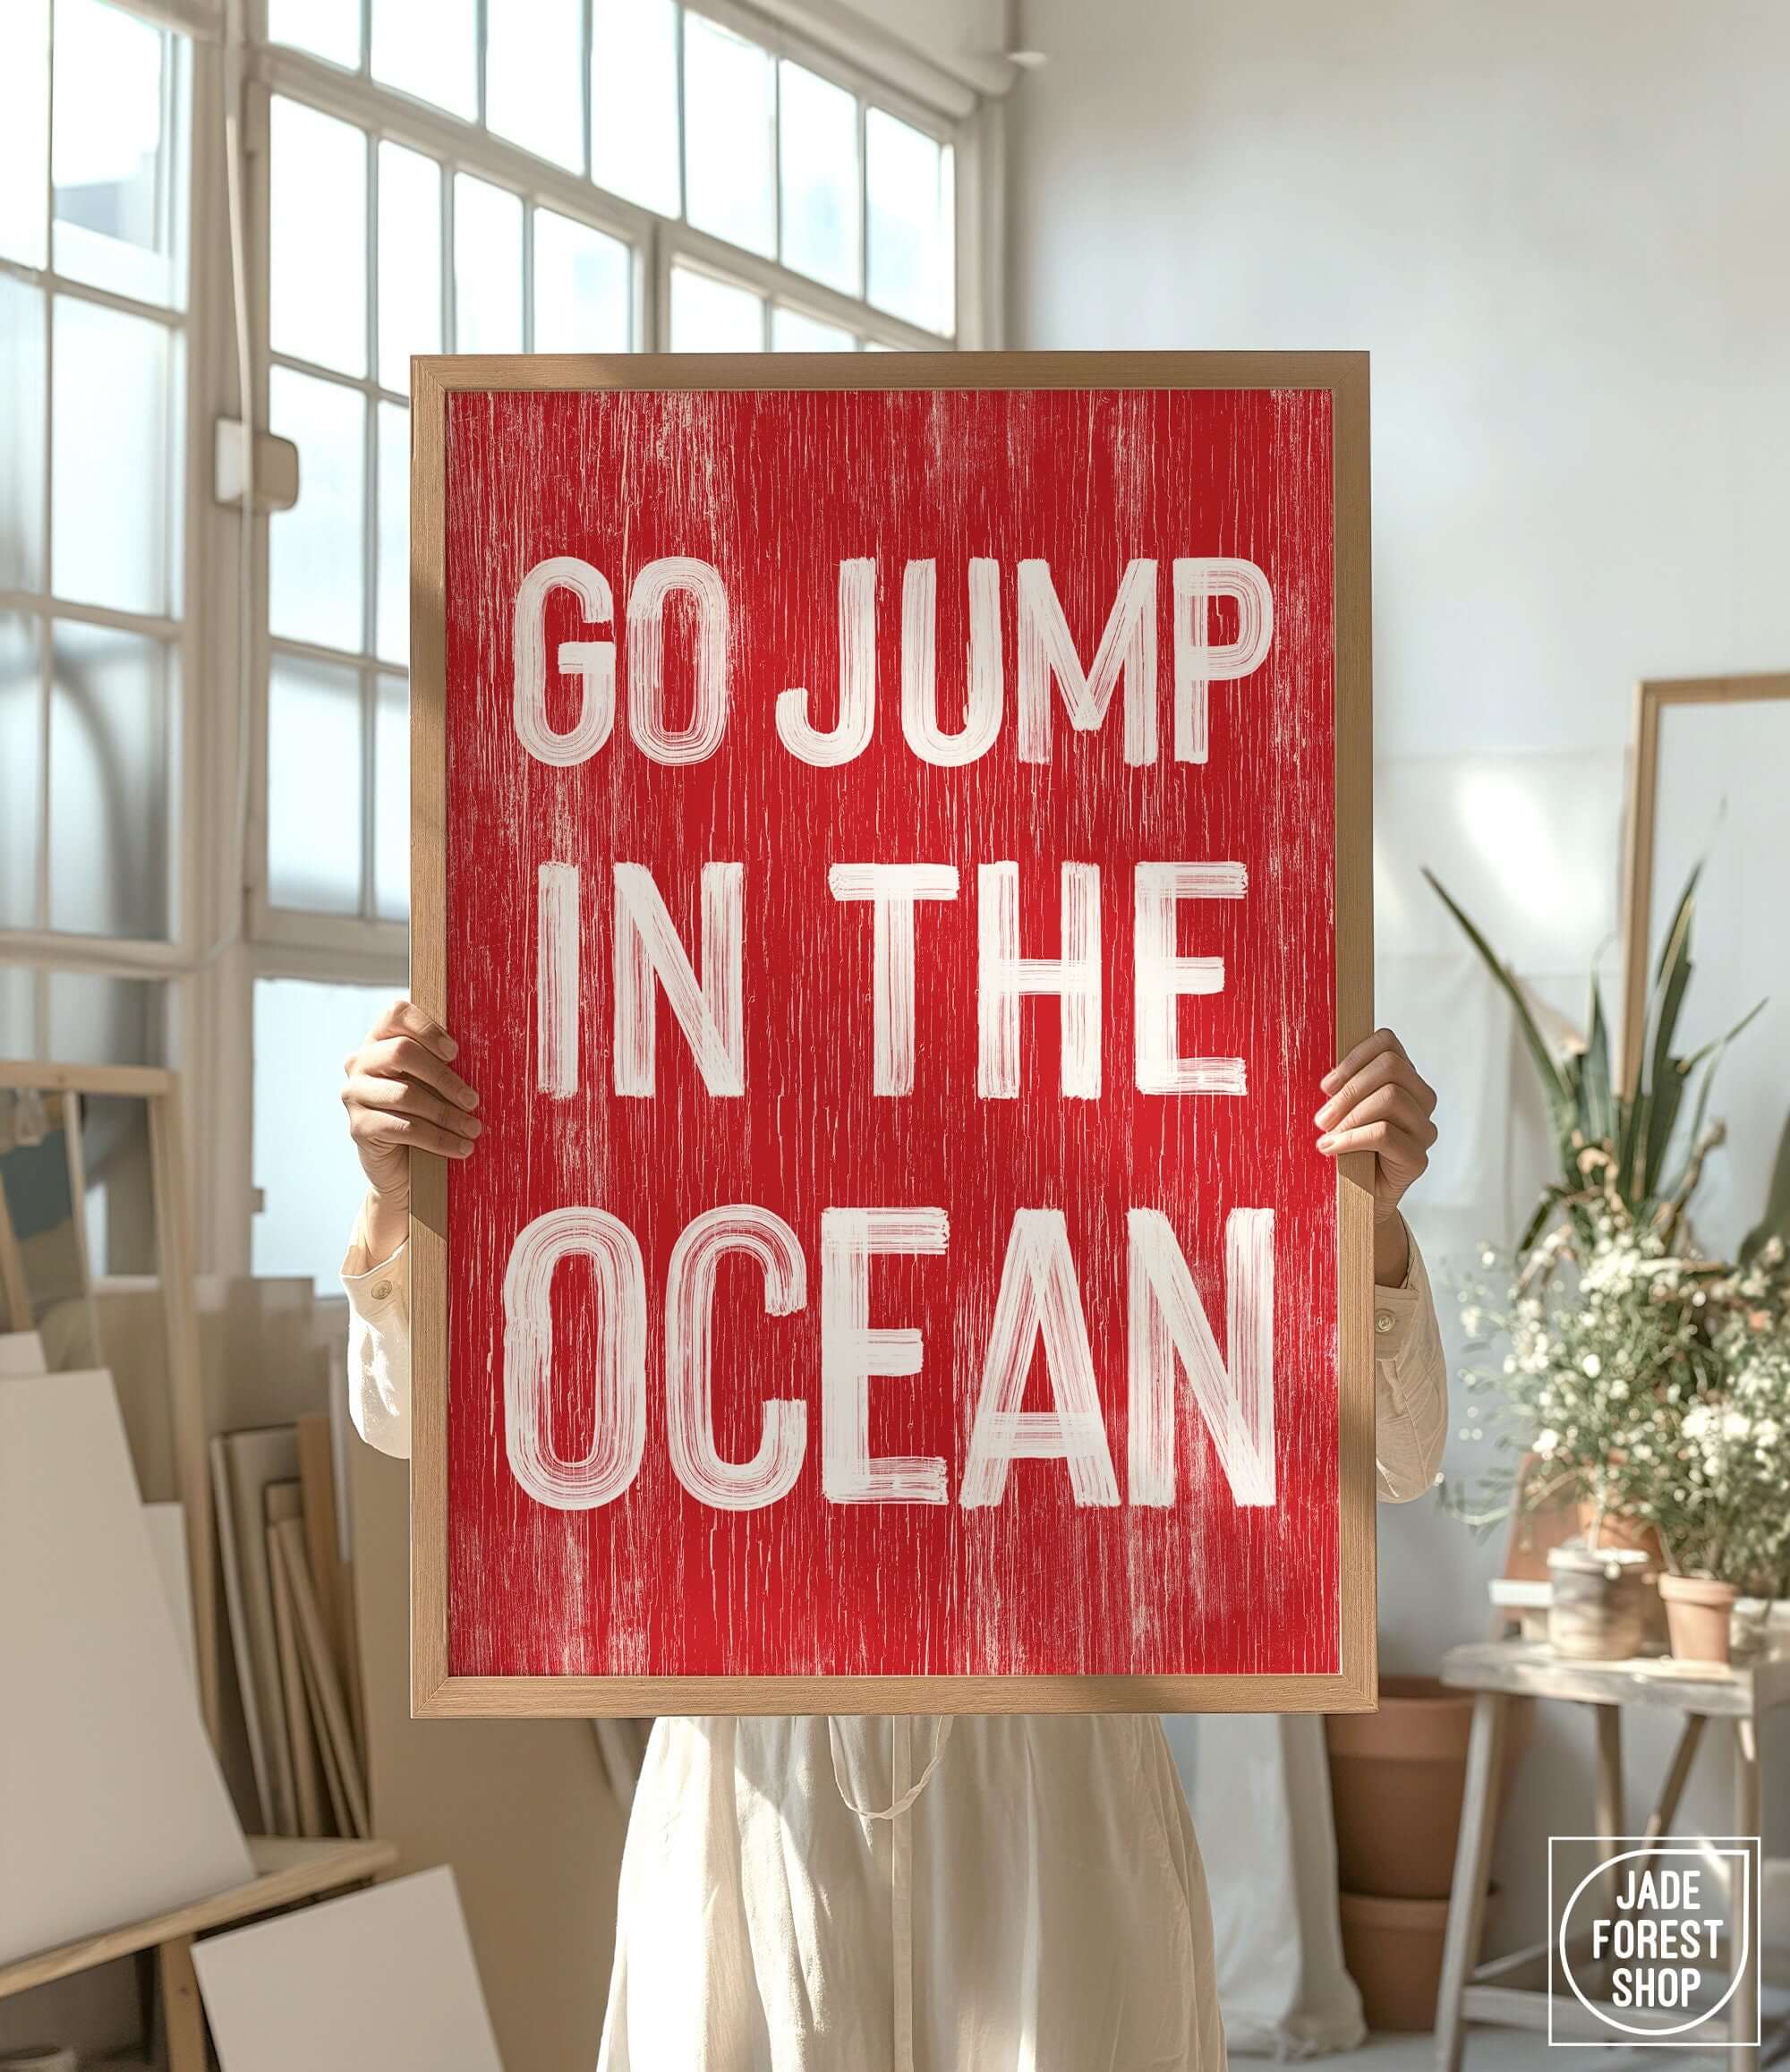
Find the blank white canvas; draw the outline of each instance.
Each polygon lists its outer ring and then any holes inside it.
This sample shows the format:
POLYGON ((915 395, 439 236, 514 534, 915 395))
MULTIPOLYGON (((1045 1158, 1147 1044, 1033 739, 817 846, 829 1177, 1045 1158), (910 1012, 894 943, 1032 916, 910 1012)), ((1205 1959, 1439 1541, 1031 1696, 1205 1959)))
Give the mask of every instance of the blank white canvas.
POLYGON ((203 1726, 157 1565, 109 1375, 91 1371, 0 1380, 0 1963, 179 1906, 250 1880, 254 1870, 203 1726))
POLYGON ((177 1502, 151 1503, 143 1506, 158 1574, 189 1673, 197 1689, 196 1639, 189 1578, 184 1507, 177 1502))
POLYGON ((452 1871, 444 1866, 200 1941, 193 1951, 200 1991, 223 2072, 484 2072, 502 2071, 452 1871))
POLYGON ((35 1331, 0 1334, 0 1377, 33 1376, 45 1373, 45 1361, 40 1340, 35 1331))

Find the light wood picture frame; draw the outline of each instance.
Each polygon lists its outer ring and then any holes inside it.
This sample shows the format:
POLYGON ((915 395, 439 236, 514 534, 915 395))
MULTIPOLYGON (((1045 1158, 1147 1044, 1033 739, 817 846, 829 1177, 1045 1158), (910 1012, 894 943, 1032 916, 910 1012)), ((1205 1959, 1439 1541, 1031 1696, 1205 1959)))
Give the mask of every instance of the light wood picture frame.
POLYGON ((201 1711, 214 1747, 219 1744, 220 1719, 211 1494, 200 1362, 200 1334, 179 1077, 170 1069, 71 1064, 0 1059, 0 1088, 30 1089, 77 1098, 112 1096, 143 1100, 148 1114, 153 1204, 158 1249, 157 1276, 162 1293, 170 1430, 176 1498, 183 1506, 201 1711))
MULTIPOLYGON (((1373 1027, 1371 841, 1372 722, 1368 360, 1364 353, 1045 353, 864 355, 467 356, 414 359, 412 390, 412 998, 434 1019, 448 1020, 447 524, 449 399, 456 396, 626 390, 1324 390, 1332 401, 1335 1053, 1339 1056, 1373 1027)), ((651 1714, 967 1713, 1366 1710, 1377 1705, 1372 1155, 1345 1156, 1336 1170, 1339 1567, 1337 1671, 1313 1675, 909 1676, 477 1676, 449 1672, 448 1185, 443 1159, 413 1152, 410 1239, 412 1360, 412 1707, 414 1717, 626 1717, 651 1714)))
POLYGON ((1790 671, 1703 678, 1642 680, 1636 688, 1634 744, 1629 790, 1624 872, 1623 934, 1624 944, 1621 1070, 1623 1087, 1632 1092, 1640 1075, 1655 905, 1653 882, 1657 845, 1662 724, 1665 714, 1673 709, 1790 700, 1790 671))

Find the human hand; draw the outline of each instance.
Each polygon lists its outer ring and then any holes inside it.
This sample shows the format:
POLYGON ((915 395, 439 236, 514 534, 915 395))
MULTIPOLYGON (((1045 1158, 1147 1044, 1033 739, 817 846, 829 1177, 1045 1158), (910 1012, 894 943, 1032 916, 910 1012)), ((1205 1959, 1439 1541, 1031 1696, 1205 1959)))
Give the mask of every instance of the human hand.
POLYGON ((1327 1157, 1364 1149, 1375 1154, 1376 1281, 1380 1285, 1399 1285, 1408 1268, 1408 1244, 1397 1207, 1402 1198, 1425 1170, 1438 1133, 1432 1119, 1436 1102, 1436 1091, 1419 1076, 1395 1034, 1382 1027, 1350 1052, 1320 1082, 1326 1098, 1315 1115, 1318 1150, 1327 1157))
POLYGON ((384 1257, 401 1241, 409 1198, 409 1152, 414 1148, 456 1159, 468 1155, 483 1126, 473 1113, 479 1096, 450 1067, 458 1047, 446 1031, 408 1000, 395 1001, 361 1045, 345 1060, 342 1098, 370 1192, 366 1213, 366 1242, 376 1257, 384 1257))

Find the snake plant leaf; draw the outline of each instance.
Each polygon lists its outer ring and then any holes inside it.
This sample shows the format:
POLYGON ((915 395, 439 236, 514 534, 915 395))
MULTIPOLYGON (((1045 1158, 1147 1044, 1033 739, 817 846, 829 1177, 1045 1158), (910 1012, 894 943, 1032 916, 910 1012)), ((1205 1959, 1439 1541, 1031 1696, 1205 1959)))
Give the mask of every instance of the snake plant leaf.
POLYGON ((1727 1048, 1768 1004, 1763 999, 1721 1036, 1713 1039, 1686 1059, 1670 1061, 1666 1086, 1656 1089, 1656 1104, 1660 1113, 1649 1142, 1646 1169, 1642 1176, 1642 1198, 1650 1199, 1660 1190, 1660 1180, 1683 1092, 1700 1066, 1700 1084, 1687 1145, 1685 1166, 1674 1186, 1662 1191, 1675 1194, 1704 1132, 1709 1101, 1718 1069, 1727 1048))
POLYGON ((1790 1248, 1790 1117, 1786 1117, 1786 1126, 1780 1137, 1764 1212, 1760 1219, 1742 1242, 1739 1253, 1740 1263, 1746 1266, 1773 1236, 1790 1248))
POLYGON ((1574 1121, 1574 1102, 1567 1076, 1544 1036, 1513 971, 1500 961, 1487 939, 1428 866, 1422 874, 1466 935, 1491 975, 1510 999, 1541 1083, 1555 1135, 1564 1148, 1569 1142, 1574 1121))
POLYGON ((1610 1070, 1608 1031, 1602 1006, 1600 990, 1594 976, 1592 983, 1590 1027, 1580 1074, 1580 1111, 1585 1136, 1591 1142, 1611 1142, 1616 1135, 1610 1070))
POLYGON ((1720 1053, 1752 1023, 1769 1003, 1769 996, 1761 999, 1723 1035, 1712 1039, 1682 1063, 1686 1074, 1708 1058, 1718 1063, 1720 1053))
POLYGON ((1516 1249, 1519 1258, 1526 1256, 1536 1242, 1557 1204, 1564 1198, 1564 1190, 1557 1186, 1550 1185, 1544 1189, 1537 1207, 1518 1241, 1516 1249))
POLYGON ((1690 951, 1695 890, 1701 868, 1700 861, 1690 873, 1661 950, 1649 1014, 1652 1032, 1644 1087, 1633 1089, 1638 1120, 1631 1156, 1624 1160, 1624 1190, 1632 1184, 1634 1202, 1649 1198, 1661 1170, 1683 1096, 1684 1079, 1672 1052, 1672 1043, 1692 969, 1690 951), (1649 1097, 1641 1110, 1643 1093, 1649 1097))
POLYGON ((1700 858, 1692 868, 1675 910, 1673 920, 1663 940, 1655 974, 1656 986, 1664 979, 1669 963, 1675 955, 1683 953, 1688 944, 1695 891, 1703 865, 1700 858))
POLYGON ((1684 1062, 1668 1058, 1662 1070, 1657 1070, 1650 1092, 1650 1112, 1641 1146, 1641 1170, 1634 1177, 1636 1203, 1649 1202, 1656 1195, 1667 1151, 1675 1128, 1688 1079, 1688 1070, 1684 1062))

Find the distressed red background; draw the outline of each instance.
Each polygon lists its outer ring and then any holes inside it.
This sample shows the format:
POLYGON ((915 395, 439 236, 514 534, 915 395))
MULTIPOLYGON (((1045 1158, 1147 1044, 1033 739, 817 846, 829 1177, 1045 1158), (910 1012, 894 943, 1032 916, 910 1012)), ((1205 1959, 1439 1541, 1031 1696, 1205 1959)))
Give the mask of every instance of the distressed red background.
MULTIPOLYGON (((450 395, 448 408, 448 934, 450 1019, 487 1127, 477 1156, 449 1170, 449 1667, 454 1675, 1323 1673, 1337 1668, 1338 1507, 1334 1181, 1310 1127, 1334 1031, 1330 402, 1325 392, 786 391, 450 395), (1223 1217, 1233 1206, 1275 1211, 1277 1505, 1238 1511, 1179 1381, 1178 1501, 1172 1509, 1077 1509, 1061 1462, 1015 1462, 999 1508, 965 1512, 955 1500, 1011 1214, 1057 1206, 1068 1214, 1121 1500, 1125 1496, 1125 1210, 1135 1205, 1168 1214, 1224 1345, 1223 1217), (656 766, 627 738, 625 655, 610 742, 582 767, 549 769, 524 753, 511 726, 511 611, 528 567, 568 553, 608 574, 620 617, 632 574, 657 556, 695 555, 719 568, 731 602, 730 714, 720 752, 694 769, 656 766), (512 1479, 502 1430, 502 1280, 513 1240, 533 1217, 567 1203, 605 1207, 635 1232, 649 1275, 648 1438, 640 1476, 622 1500, 581 1513, 539 1506, 512 1479), (727 1458, 752 1454, 767 1393, 806 1400, 809 1450, 797 1488, 766 1510, 724 1514, 685 1494, 666 1454, 661 1326, 664 1268, 684 1223, 724 1201, 763 1203, 789 1222, 808 1257, 807 1309, 773 1320, 749 1261, 722 1265, 715 1323, 716 1436, 727 1458), (747 1097, 709 1097, 661 1001, 655 1101, 609 1093, 609 865, 649 865, 693 951, 702 861, 746 862, 747 1097), (871 1321, 924 1331, 924 1372, 871 1383, 873 1449, 946 1457, 947 1506, 835 1506, 821 1496, 818 1301, 822 1208, 882 1204, 944 1207, 951 1230, 945 1257, 874 1261, 871 1321), (1057 1003, 1026 1001, 1021 1098, 976 1098, 976 865, 1019 860, 1023 955, 1058 954, 1060 863, 1099 864, 1104 929, 1103 1097, 1059 1096, 1057 1003), (1086 664, 1130 558, 1158 560, 1159 762, 1128 769, 1121 755, 1121 685, 1102 732, 1074 735, 1058 708, 1050 765, 1020 764, 1014 751, 1015 563, 1046 558, 1086 664), (1181 1004, 1185 1047, 1247 1060, 1248 1098, 1140 1096, 1133 1084, 1131 880, 1137 860, 1241 860, 1249 896, 1183 907, 1181 951, 1225 958, 1226 990, 1181 1004), (908 558, 937 560, 941 721, 960 722, 969 557, 1001 560, 1008 709, 994 748, 960 770, 920 765, 899 729, 899 590, 908 558), (1170 564, 1179 554, 1255 559, 1275 593, 1274 646, 1253 678, 1213 687, 1210 763, 1172 762, 1170 564), (954 863, 959 900, 920 907, 916 1087, 905 1100, 871 1096, 871 910, 830 898, 833 861, 954 863), (778 693, 806 685, 817 725, 835 711, 837 563, 855 555, 879 559, 879 726, 862 758, 833 770, 797 763, 774 732, 778 693), (582 1091, 567 1103, 534 1092, 533 1010, 537 865, 550 858, 583 866, 582 1091)), ((584 1266, 570 1261, 555 1282, 555 1403, 564 1451, 583 1450, 593 1317, 584 1266)), ((671 723, 687 715, 688 622, 674 601, 666 632, 671 723)), ((564 593, 550 602, 547 652, 582 632, 564 593)), ((549 712, 569 724, 574 689, 555 687, 549 712)), ((1046 1407, 1036 1355, 1027 1407, 1046 1407)))

